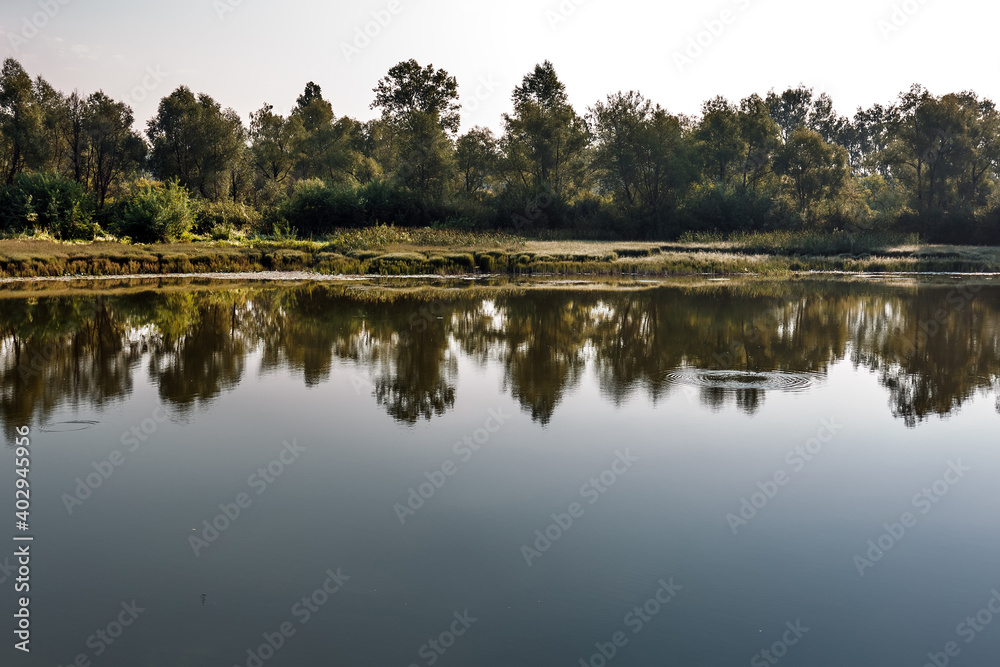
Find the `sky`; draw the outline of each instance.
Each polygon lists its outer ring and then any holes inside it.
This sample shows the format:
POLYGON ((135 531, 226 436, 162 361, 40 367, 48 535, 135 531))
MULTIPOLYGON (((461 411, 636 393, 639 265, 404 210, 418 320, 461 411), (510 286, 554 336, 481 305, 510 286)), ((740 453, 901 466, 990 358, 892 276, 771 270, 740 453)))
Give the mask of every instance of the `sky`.
POLYGON ((287 114, 309 80, 318 83, 337 114, 364 120, 375 117, 372 89, 394 64, 411 58, 446 70, 458 79, 464 130, 477 124, 499 130, 513 90, 538 62, 551 60, 578 114, 615 91, 637 90, 675 114, 697 115, 704 101, 721 94, 732 100, 803 84, 831 95, 838 113, 852 116, 857 107, 890 102, 916 82, 937 94, 970 89, 1000 102, 1000 51, 995 47, 1000 4, 972 0, 840 0, 834 3, 787 0, 708 0, 704 2, 639 2, 635 0, 509 0, 488 3, 471 0, 360 0, 324 2, 296 0, 4 0, 0 9, 0 50, 65 93, 102 91, 131 105, 140 128, 155 114, 159 100, 181 85, 209 95, 244 118, 267 102, 287 114))

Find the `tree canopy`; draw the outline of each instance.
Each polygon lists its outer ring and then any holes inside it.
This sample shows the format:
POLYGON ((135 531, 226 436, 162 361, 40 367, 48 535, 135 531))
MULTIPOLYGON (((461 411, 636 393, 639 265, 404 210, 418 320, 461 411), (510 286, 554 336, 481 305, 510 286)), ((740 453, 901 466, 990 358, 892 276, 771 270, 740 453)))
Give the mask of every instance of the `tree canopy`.
POLYGON ((373 89, 377 118, 364 121, 335 114, 335 99, 311 80, 288 107, 264 103, 245 120, 209 95, 182 85, 163 97, 141 133, 130 106, 103 93, 59 92, 41 76, 33 78, 14 58, 5 59, 0 76, 0 227, 8 232, 38 226, 37 201, 61 202, 58 229, 86 235, 99 228, 114 230, 127 202, 145 192, 143 203, 181 201, 171 182, 185 191, 202 218, 202 234, 236 219, 262 233, 316 233, 379 222, 489 229, 512 227, 521 234, 540 235, 552 230, 593 238, 674 238, 684 233, 779 229, 915 232, 930 241, 1000 243, 1000 115, 994 103, 968 90, 935 95, 917 84, 888 103, 839 114, 830 95, 801 85, 730 100, 720 96, 706 100, 697 116, 678 115, 636 91, 616 92, 578 112, 552 61, 537 63, 510 92, 510 107, 495 128, 462 128, 459 81, 446 70, 410 59, 393 65, 373 89))

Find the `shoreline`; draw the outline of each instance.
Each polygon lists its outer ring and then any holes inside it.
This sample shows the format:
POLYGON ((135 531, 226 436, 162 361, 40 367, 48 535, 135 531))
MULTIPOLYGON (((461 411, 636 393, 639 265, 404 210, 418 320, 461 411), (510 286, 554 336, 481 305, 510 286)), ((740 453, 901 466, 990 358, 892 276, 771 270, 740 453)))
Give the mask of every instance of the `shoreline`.
POLYGON ((110 242, 72 243, 38 240, 0 240, 0 282, 19 280, 161 277, 263 276, 307 280, 358 280, 389 277, 454 278, 510 278, 566 276, 632 278, 839 275, 1000 275, 1000 248, 971 246, 903 246, 874 248, 851 253, 819 249, 766 248, 723 242, 706 244, 671 242, 530 241, 501 247, 479 246, 425 246, 397 244, 374 248, 336 248, 322 242, 304 241, 268 242, 242 245, 227 243, 189 243, 130 245, 110 242))

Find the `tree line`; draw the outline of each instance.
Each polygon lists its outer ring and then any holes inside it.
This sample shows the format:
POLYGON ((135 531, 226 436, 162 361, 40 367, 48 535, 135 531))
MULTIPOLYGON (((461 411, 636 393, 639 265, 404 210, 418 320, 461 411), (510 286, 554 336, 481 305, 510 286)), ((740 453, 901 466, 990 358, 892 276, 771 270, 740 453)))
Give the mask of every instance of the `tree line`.
POLYGON ((852 118, 838 115, 829 96, 803 86, 732 101, 720 96, 705 102, 698 117, 673 114, 636 91, 620 92, 577 112, 550 61, 538 64, 515 89, 499 135, 481 126, 462 132, 458 81, 445 70, 411 60, 394 65, 373 89, 378 118, 365 122, 337 115, 319 85, 309 82, 286 115, 267 103, 244 119, 206 94, 181 86, 162 99, 143 132, 137 131, 131 106, 101 92, 64 94, 8 57, 0 74, 0 227, 6 234, 44 230, 59 238, 89 238, 108 233, 141 241, 177 239, 191 233, 223 238, 235 234, 321 236, 335 229, 377 224, 512 230, 528 236, 664 239, 690 232, 725 232, 794 229, 919 233, 926 241, 1000 244, 1000 117, 993 102, 968 91, 936 96, 917 84, 890 104, 858 109, 852 118))
MULTIPOLYGON (((641 395, 656 403, 691 387, 677 381, 676 370, 687 368, 750 372, 784 368, 825 377, 840 362, 866 368, 887 394, 890 413, 911 428, 933 416, 954 414, 976 398, 993 400, 1000 388, 1000 300, 995 287, 987 287, 956 316, 937 321, 937 335, 925 335, 931 312, 953 312, 957 289, 928 287, 916 290, 866 283, 827 282, 822 284, 753 282, 712 287, 611 292, 583 291, 462 289, 440 298, 412 292, 351 290, 321 284, 240 288, 232 291, 185 289, 152 292, 142 287, 105 294, 6 299, 0 329, 0 427, 10 433, 16 425, 47 422, 68 399, 99 408, 134 393, 136 384, 148 380, 172 415, 206 407, 247 379, 266 373, 285 373, 311 388, 327 382, 352 384, 359 393, 370 395, 394 420, 409 425, 453 412, 465 386, 461 381, 470 364, 483 372, 492 367, 503 375, 502 387, 537 423, 548 424, 568 397, 585 385, 598 385, 602 400, 620 406, 641 395)), ((699 387, 700 402, 714 410, 733 403, 749 414, 767 401, 767 386, 732 388, 722 384, 699 387)))

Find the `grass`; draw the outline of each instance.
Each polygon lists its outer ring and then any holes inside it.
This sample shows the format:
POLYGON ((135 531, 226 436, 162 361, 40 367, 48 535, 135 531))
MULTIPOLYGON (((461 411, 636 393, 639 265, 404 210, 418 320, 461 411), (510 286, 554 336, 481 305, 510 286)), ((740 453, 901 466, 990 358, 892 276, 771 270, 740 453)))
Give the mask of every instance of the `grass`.
POLYGON ((737 235, 726 239, 715 236, 690 236, 673 243, 565 241, 532 241, 504 234, 484 234, 431 229, 402 230, 387 225, 368 229, 341 232, 321 240, 267 239, 204 241, 166 244, 134 245, 107 240, 84 243, 66 243, 47 238, 20 238, 0 240, 0 277, 48 277, 86 275, 114 276, 143 274, 232 273, 270 271, 306 271, 325 274, 424 275, 456 275, 467 274, 624 276, 747 275, 781 276, 810 271, 871 272, 1000 272, 1000 248, 958 246, 922 245, 915 239, 885 233, 851 237, 843 233, 775 232, 737 235))

